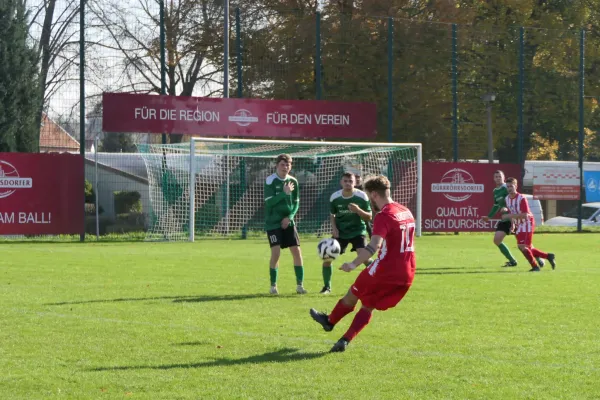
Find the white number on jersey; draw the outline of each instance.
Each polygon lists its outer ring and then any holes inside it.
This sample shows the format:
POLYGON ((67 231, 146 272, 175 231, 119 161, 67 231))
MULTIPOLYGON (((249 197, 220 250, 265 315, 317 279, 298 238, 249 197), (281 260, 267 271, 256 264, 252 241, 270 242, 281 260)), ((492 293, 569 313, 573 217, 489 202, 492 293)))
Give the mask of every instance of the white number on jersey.
POLYGON ((401 230, 402 228, 402 237, 401 244, 400 253, 410 252, 414 252, 414 237, 416 224, 413 222, 411 223, 407 223, 406 225, 402 225, 401 230))

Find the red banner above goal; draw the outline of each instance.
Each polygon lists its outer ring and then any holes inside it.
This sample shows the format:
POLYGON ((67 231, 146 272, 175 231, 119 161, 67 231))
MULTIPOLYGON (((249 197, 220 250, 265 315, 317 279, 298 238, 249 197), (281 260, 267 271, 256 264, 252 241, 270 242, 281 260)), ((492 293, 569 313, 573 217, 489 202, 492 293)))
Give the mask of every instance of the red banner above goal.
POLYGON ((293 138, 373 138, 376 134, 377 116, 376 105, 372 103, 356 103, 321 101, 275 100, 188 97, 119 93, 103 93, 103 131, 108 132, 170 133, 200 136, 215 136, 293 138))

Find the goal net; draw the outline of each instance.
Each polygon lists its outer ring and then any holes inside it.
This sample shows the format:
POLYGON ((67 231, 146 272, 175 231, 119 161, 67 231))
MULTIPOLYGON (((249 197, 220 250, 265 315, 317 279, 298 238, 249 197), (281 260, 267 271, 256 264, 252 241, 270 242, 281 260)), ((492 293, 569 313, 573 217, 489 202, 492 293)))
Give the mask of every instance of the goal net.
POLYGON ((340 179, 344 172, 352 172, 360 176, 362 182, 375 175, 386 175, 391 182, 393 199, 409 207, 417 220, 417 235, 420 235, 421 197, 421 144, 316 142, 199 138, 192 138, 189 143, 139 145, 147 169, 152 210, 147 240, 193 241, 195 237, 246 237, 264 234, 264 187, 266 178, 275 172, 275 160, 278 154, 287 153, 293 158, 291 175, 299 181, 300 207, 295 219, 299 233, 318 236, 331 235, 329 199, 332 193, 340 189, 340 179))

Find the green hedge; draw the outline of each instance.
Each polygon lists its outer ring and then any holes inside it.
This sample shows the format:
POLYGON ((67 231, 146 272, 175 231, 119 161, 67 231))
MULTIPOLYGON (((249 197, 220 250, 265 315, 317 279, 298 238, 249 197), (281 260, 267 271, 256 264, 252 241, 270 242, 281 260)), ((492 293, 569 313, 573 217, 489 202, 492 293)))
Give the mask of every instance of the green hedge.
POLYGON ((135 191, 118 191, 114 193, 114 198, 115 214, 141 213, 142 211, 142 207, 141 196, 139 192, 135 191))

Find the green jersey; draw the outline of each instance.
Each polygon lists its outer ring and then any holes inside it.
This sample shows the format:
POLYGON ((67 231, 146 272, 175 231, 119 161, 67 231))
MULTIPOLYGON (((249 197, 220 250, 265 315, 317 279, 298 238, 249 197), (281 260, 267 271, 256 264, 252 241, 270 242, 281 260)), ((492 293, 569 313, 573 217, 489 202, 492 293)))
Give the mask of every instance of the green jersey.
POLYGON ((339 232, 339 239, 351 239, 355 237, 367 234, 366 223, 359 215, 350 211, 348 205, 351 203, 357 204, 364 212, 371 212, 371 206, 367 194, 361 190, 355 189, 352 196, 344 197, 342 189, 336 192, 330 197, 330 213, 335 216, 335 222, 339 232))
POLYGON ((281 227, 281 221, 287 216, 291 221, 290 226, 294 226, 294 219, 299 207, 299 186, 297 180, 293 177, 289 175, 283 180, 275 173, 267 177, 264 188, 265 208, 265 229, 268 230, 276 229, 281 227), (286 194, 283 189, 284 185, 291 181, 294 185, 294 189, 290 195, 286 194))
POLYGON ((493 191, 494 201, 494 205, 492 209, 488 215, 489 218, 493 218, 494 216, 501 208, 506 207, 506 200, 505 200, 508 195, 508 191, 505 183, 502 186, 496 187, 493 191))

